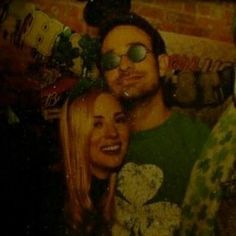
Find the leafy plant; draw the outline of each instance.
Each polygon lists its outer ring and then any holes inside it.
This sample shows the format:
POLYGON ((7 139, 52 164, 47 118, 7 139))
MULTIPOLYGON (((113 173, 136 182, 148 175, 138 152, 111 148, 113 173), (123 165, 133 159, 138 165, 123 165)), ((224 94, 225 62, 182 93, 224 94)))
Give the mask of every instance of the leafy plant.
POLYGON ((79 41, 79 45, 82 49, 81 54, 80 54, 83 60, 83 70, 81 71, 85 72, 81 75, 84 77, 87 77, 88 73, 87 72, 91 70, 92 70, 94 64, 95 64, 98 57, 99 43, 97 38, 93 38, 88 35, 83 35, 79 41))
POLYGON ((70 42, 70 38, 72 34, 71 30, 69 28, 65 28, 65 30, 61 33, 59 34, 58 39, 54 46, 52 55, 51 56, 51 62, 52 66, 55 66, 61 68, 66 69, 66 70, 72 66, 73 66, 73 59, 79 56, 80 55, 79 48, 74 48, 72 47, 72 43, 70 42))

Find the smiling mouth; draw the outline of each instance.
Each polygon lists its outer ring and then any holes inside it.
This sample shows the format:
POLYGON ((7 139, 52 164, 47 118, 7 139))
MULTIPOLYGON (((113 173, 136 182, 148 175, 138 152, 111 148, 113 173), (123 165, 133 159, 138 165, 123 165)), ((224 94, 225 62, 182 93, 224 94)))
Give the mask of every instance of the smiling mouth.
POLYGON ((119 79, 120 84, 125 86, 128 85, 133 84, 141 80, 143 77, 142 75, 133 75, 129 76, 120 76, 119 79))
POLYGON ((120 153, 121 151, 121 145, 120 143, 118 144, 110 145, 106 145, 101 147, 101 151, 106 154, 111 155, 116 155, 120 153))

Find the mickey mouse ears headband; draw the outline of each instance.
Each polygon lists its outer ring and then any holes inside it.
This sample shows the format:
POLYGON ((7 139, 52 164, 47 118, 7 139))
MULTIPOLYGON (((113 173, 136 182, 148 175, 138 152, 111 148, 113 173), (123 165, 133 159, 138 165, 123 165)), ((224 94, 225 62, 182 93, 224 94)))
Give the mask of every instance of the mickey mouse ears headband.
POLYGON ((131 7, 131 0, 88 0, 88 1, 84 9, 84 18, 87 24, 98 27, 102 22, 110 17, 112 17, 116 15, 128 13, 130 11, 131 7))

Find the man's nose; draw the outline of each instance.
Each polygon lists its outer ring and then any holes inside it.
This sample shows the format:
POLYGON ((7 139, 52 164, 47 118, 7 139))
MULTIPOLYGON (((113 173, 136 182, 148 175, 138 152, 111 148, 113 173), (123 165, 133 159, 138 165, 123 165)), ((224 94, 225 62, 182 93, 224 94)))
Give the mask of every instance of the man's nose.
POLYGON ((132 68, 133 64, 133 62, 129 59, 127 55, 124 55, 122 56, 121 57, 120 63, 119 67, 121 71, 126 71, 132 68))
POLYGON ((117 127, 113 124, 109 124, 108 126, 107 124, 106 131, 106 136, 107 138, 111 138, 114 139, 118 137, 118 132, 117 127))

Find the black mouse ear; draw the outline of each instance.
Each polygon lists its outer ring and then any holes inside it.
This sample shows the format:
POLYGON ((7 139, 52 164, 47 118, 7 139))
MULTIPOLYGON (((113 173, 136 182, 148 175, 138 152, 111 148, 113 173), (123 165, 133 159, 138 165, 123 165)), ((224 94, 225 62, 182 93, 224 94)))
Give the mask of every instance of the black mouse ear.
POLYGON ((131 5, 131 0, 88 0, 83 13, 86 23, 90 25, 99 27, 101 23, 105 20, 120 14, 128 13, 130 11, 131 5))

